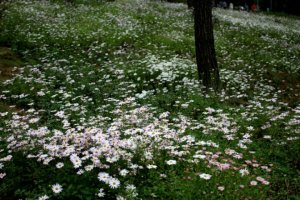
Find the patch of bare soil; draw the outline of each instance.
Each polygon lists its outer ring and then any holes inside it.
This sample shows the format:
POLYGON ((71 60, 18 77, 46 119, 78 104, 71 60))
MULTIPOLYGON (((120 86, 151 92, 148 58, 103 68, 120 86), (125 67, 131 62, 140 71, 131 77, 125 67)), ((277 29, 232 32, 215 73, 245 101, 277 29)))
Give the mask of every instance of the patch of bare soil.
POLYGON ((21 64, 21 62, 19 58, 12 52, 10 48, 4 47, 0 47, 0 80, 3 81, 12 78, 17 72, 18 74, 18 68, 21 64))
POLYGON ((270 72, 268 75, 270 79, 274 81, 278 90, 282 91, 281 92, 279 97, 282 101, 287 103, 292 107, 299 104, 300 102, 300 75, 298 74, 291 74, 287 72, 270 72))
MULTIPOLYGON (((19 70, 18 69, 21 65, 22 63, 20 59, 16 56, 10 48, 6 47, 0 47, 0 81, 4 81, 10 79, 15 75, 17 74, 19 70)), ((21 110, 23 110, 12 105, 8 105, 8 104, 2 101, 0 101, 0 112, 1 110, 4 111, 17 112, 21 110)))

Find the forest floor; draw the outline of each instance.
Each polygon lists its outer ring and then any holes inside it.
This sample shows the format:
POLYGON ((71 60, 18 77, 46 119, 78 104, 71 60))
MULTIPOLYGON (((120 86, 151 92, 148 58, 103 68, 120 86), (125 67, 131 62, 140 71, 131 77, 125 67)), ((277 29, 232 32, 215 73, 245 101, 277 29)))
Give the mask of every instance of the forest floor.
POLYGON ((5 5, 0 24, 0 199, 173 199, 209 199, 300 199, 300 18, 293 16, 279 16, 262 13, 254 13, 217 9, 213 10, 216 49, 222 83, 220 92, 206 91, 198 80, 196 69, 192 12, 183 4, 136 0, 117 0, 113 2, 82 1, 72 4, 60 3, 56 1, 26 1, 18 0, 5 5))

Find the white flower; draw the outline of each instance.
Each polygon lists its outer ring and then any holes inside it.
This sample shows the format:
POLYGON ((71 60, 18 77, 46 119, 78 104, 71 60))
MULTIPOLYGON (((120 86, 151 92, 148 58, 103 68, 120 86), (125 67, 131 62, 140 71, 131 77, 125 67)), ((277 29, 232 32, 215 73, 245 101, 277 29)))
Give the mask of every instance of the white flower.
POLYGON ((266 139, 270 139, 273 138, 269 135, 264 135, 263 138, 266 139))
POLYGON ((147 168, 150 169, 156 169, 158 167, 155 165, 149 165, 151 164, 147 165, 147 168))
POLYGON ((60 162, 56 164, 56 168, 58 168, 58 169, 63 167, 65 165, 61 162, 60 162))
POLYGON ((201 159, 205 159, 207 157, 204 155, 199 155, 197 154, 193 156, 193 158, 198 159, 198 158, 201 159))
POLYGON ((211 179, 212 175, 207 174, 203 173, 202 173, 198 176, 200 176, 200 178, 207 180, 211 179))
POLYGON ((91 171, 94 167, 93 165, 88 165, 86 166, 85 167, 86 172, 87 171, 91 171))
POLYGON ((142 93, 139 93, 135 95, 137 98, 141 98, 141 99, 145 97, 147 95, 147 91, 144 91, 143 89, 142 93))
POLYGON ((137 189, 136 188, 134 185, 130 184, 126 186, 126 190, 128 191, 132 191, 137 189))
POLYGON ((81 160, 76 154, 72 154, 70 157, 70 159, 74 166, 74 168, 78 168, 82 165, 82 161, 81 160))
POLYGON ((77 172, 78 175, 82 175, 85 171, 83 169, 79 169, 77 172))
POLYGON ((174 165, 178 162, 175 160, 170 160, 166 161, 167 165, 174 165))
POLYGON ((100 197, 104 197, 105 195, 104 191, 103 193, 104 189, 102 188, 100 188, 98 193, 97 196, 100 197))
POLYGON ((218 189, 220 191, 224 191, 225 187, 223 186, 219 186, 218 189))
POLYGON ((44 96, 46 94, 42 91, 38 91, 40 92, 37 92, 37 96, 44 96))
POLYGON ((33 118, 29 120, 29 123, 35 123, 39 121, 41 119, 37 118, 33 118))
POLYGON ((56 116, 60 118, 64 118, 65 116, 64 111, 60 111, 54 114, 56 115, 53 116, 56 116))
POLYGON ((116 200, 127 200, 125 198, 121 196, 117 196, 116 200))
POLYGON ((52 186, 52 191, 57 194, 58 193, 62 192, 63 189, 61 185, 57 183, 53 185, 52 186))
POLYGON ((10 161, 12 159, 12 155, 9 155, 1 159, 0 160, 2 162, 10 161))
POLYGON ((150 152, 145 152, 144 155, 147 160, 151 160, 153 157, 152 153, 150 152))
POLYGON ((187 104, 181 104, 182 109, 183 108, 186 108, 190 105, 186 103, 187 104))
POLYGON ((121 170, 119 174, 124 177, 125 176, 129 173, 129 171, 125 169, 121 170))
POLYGON ((239 172, 241 175, 242 176, 249 175, 249 173, 248 169, 244 168, 244 169, 239 170, 239 172))
POLYGON ((45 200, 49 199, 49 196, 45 195, 42 196, 37 199, 40 200, 45 200))
POLYGON ((252 186, 256 186, 257 185, 257 181, 251 181, 250 184, 252 186))
POLYGON ((118 179, 114 178, 110 178, 108 181, 109 186, 113 189, 115 189, 119 187, 120 185, 120 181, 118 179))
POLYGON ((0 173, 0 179, 3 179, 6 175, 6 173, 0 173))
POLYGON ((253 131, 254 129, 254 127, 250 126, 246 128, 250 131, 253 131))
POLYGON ((98 174, 98 178, 99 180, 104 182, 107 183, 110 178, 110 175, 108 173, 104 172, 101 172, 98 174))

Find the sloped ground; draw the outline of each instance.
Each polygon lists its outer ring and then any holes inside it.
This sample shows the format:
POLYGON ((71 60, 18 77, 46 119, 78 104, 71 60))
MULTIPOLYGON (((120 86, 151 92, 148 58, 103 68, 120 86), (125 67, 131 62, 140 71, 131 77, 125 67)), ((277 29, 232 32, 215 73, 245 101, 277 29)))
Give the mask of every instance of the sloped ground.
MULTIPOLYGON (((0 35, 0 42, 11 45, 25 62, 18 69, 18 73, 1 82, 1 101, 25 110, 21 113, 13 111, 1 111, 1 139, 0 174, 3 181, 0 185, 0 196, 32 199, 97 199, 103 197, 107 199, 269 199, 297 199, 299 195, 299 138, 300 108, 299 103, 300 55, 299 19, 224 10, 214 10, 216 45, 223 86, 219 94, 205 94, 198 82, 194 54, 193 27, 191 12, 186 9, 186 5, 155 2, 121 0, 111 3, 91 3, 69 5, 42 1, 16 1, 4 12, 0 35)), ((18 62, 12 53, 4 53, 9 61, 18 62)))

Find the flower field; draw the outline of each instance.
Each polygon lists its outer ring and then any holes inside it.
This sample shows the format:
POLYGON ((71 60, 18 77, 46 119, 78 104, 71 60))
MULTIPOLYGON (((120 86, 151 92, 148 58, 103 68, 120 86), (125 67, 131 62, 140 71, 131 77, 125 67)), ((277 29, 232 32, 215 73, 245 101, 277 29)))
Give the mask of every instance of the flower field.
POLYGON ((118 0, 114 2, 82 1, 72 4, 54 1, 16 0, 8 4, 0 19, 0 46, 10 47, 0 49, 0 199, 119 199, 185 199, 195 200, 202 199, 300 199, 300 18, 292 16, 278 16, 273 14, 253 13, 217 9, 213 9, 216 47, 222 85, 218 93, 211 91, 207 93, 197 78, 194 43, 192 12, 183 4, 138 0, 118 0), (11 64, 9 76, 5 75, 7 63, 11 64))

